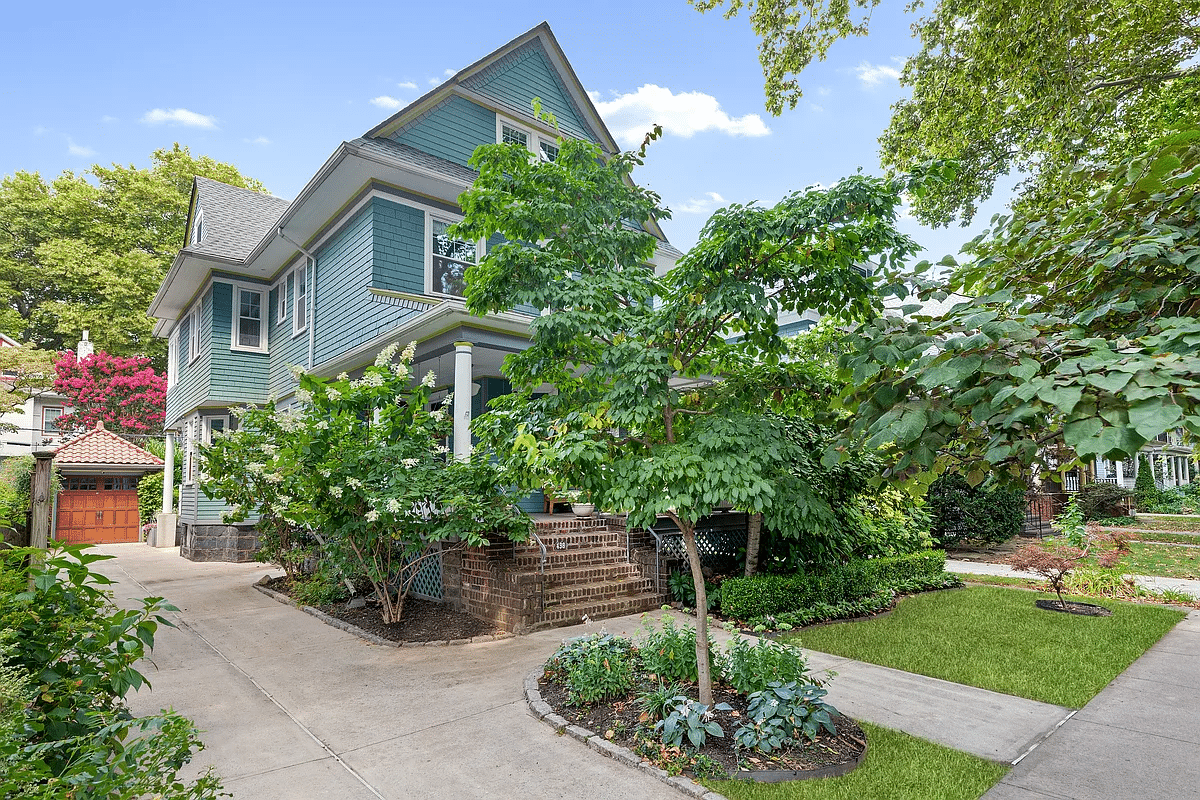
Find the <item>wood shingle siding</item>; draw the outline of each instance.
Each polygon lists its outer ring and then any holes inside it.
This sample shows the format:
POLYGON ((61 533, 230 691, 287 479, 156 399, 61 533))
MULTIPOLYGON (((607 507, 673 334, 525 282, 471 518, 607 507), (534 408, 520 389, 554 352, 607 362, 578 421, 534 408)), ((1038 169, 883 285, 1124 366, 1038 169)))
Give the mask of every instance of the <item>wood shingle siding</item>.
POLYGON ((414 264, 419 263, 422 289, 424 280, 423 236, 423 213, 376 198, 356 216, 317 253, 318 261, 316 287, 317 319, 314 362, 319 365, 348 351, 395 327, 417 313, 413 310, 374 301, 368 290, 374 276, 375 239, 373 235, 376 209, 382 208, 383 239, 389 261, 381 270, 395 280, 411 278, 414 264), (422 215, 420 228, 412 227, 409 211, 422 215))
POLYGON ((595 138, 581 119, 565 88, 551 67, 538 42, 532 42, 467 81, 466 85, 477 93, 495 101, 499 104, 526 116, 532 116, 532 98, 540 98, 543 111, 553 113, 561 130, 569 136, 595 142, 595 138))
POLYGON ((424 212, 418 209, 376 198, 372 201, 373 221, 373 257, 371 285, 377 288, 419 294, 424 294, 425 259, 424 254, 424 212))
POLYGON ((452 96, 414 123, 400 130, 393 138, 402 143, 465 167, 469 158, 480 144, 496 142, 496 114, 461 97, 452 96))

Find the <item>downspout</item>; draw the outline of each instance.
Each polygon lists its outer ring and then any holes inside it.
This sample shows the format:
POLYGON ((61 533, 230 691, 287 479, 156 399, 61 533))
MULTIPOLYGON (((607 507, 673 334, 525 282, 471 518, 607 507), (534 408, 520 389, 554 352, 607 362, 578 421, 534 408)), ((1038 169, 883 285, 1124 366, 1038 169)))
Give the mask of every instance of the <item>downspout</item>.
POLYGON ((314 365, 315 337, 316 286, 317 282, 317 257, 302 245, 286 235, 282 225, 278 229, 278 234, 282 239, 296 247, 306 258, 311 265, 311 275, 309 279, 308 300, 308 352, 307 367, 310 371, 314 365))

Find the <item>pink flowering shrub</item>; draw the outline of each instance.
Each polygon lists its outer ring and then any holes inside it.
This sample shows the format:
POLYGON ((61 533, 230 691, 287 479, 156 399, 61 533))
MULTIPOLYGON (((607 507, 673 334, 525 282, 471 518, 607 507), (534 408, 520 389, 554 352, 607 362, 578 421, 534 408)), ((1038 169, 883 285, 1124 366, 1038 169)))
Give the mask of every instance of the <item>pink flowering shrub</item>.
POLYGON ((161 431, 165 418, 166 378, 152 370, 150 359, 145 357, 116 357, 100 351, 79 360, 73 351, 61 353, 55 364, 54 390, 65 397, 75 411, 57 418, 61 430, 91 429, 99 421, 103 421, 108 429, 124 433, 144 433, 161 431))

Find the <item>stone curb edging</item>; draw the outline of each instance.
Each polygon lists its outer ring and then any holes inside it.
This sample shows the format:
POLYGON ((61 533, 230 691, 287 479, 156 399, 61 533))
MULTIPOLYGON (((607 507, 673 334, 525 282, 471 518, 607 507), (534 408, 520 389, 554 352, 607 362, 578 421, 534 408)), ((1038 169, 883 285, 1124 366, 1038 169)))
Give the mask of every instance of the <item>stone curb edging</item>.
POLYGON ((528 675, 524 682, 524 691, 527 705, 531 714, 552 727, 558 732, 572 737, 600 754, 639 770, 671 786, 689 796, 706 800, 728 800, 725 796, 710 790, 706 787, 681 776, 669 776, 667 772, 651 765, 631 750, 602 738, 589 730, 569 723, 566 719, 556 713, 541 697, 538 680, 543 671, 539 668, 528 675))
POLYGON ((297 608, 331 626, 339 629, 377 645, 399 648, 433 647, 491 642, 511 638, 514 634, 505 632, 459 639, 424 642, 400 642, 389 640, 368 632, 352 624, 331 616, 314 607, 299 604, 291 598, 258 582, 251 585, 257 590, 280 603, 297 608))

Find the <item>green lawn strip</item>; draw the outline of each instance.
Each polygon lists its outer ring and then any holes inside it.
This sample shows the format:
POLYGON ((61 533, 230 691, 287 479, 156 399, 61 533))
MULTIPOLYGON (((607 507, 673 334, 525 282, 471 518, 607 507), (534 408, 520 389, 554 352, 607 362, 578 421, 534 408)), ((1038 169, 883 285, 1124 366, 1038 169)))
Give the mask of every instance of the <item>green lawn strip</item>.
POLYGON ((1025 588, 1039 587, 1045 584, 1044 580, 970 573, 956 572, 952 573, 968 584, 1025 588))
POLYGON ((1132 535, 1134 541, 1142 541, 1152 543, 1165 543, 1191 545, 1195 545, 1200 546, 1200 534, 1174 533, 1154 531, 1156 532, 1136 533, 1132 535))
POLYGON ((1099 521, 1103 527, 1113 527, 1160 531, 1192 533, 1200 536, 1200 516, 1180 517, 1151 517, 1143 515, 1133 518, 1112 518, 1099 521))
POLYGON ((765 784, 736 781, 703 781, 707 787, 733 800, 781 800, 793 798, 807 800, 976 800, 1007 773, 1009 766, 992 762, 903 733, 862 722, 869 744, 868 756, 864 764, 843 777, 765 784))
POLYGON ((1181 611, 1160 606, 1132 604, 1096 598, 1086 600, 1113 609, 1112 617, 1087 617, 1037 609, 1034 598, 1052 596, 997 587, 971 587, 960 590, 933 592, 904 598, 891 615, 865 621, 837 624, 801 631, 785 640, 810 649, 1004 693, 1069 707, 1081 707, 1186 615, 1181 611))
POLYGON ((1192 579, 1200 578, 1200 548, 1174 546, 1170 544, 1160 544, 1140 542, 1131 542, 1130 547, 1131 553, 1122 560, 1122 569, 1130 574, 1192 579))

